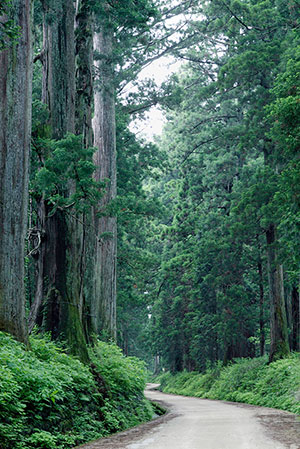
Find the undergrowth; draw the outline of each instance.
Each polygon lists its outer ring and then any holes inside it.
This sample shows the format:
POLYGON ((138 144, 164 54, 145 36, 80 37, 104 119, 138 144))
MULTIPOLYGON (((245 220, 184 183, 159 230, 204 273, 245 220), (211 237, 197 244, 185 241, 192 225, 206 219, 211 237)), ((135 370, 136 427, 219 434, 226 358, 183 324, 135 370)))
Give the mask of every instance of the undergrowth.
POLYGON ((231 364, 224 367, 219 363, 214 367, 201 374, 194 372, 183 372, 173 375, 170 373, 165 373, 157 377, 155 381, 161 384, 161 390, 167 393, 171 393, 202 398, 215 399, 238 402, 281 409, 292 412, 296 414, 300 414, 300 356, 296 353, 285 359, 268 364, 266 357, 251 359, 237 359, 231 364))
POLYGON ((95 349, 90 349, 92 364, 90 369, 72 356, 66 354, 51 341, 49 337, 33 336, 30 340, 31 350, 26 351, 23 345, 4 333, 0 332, 0 449, 65 449, 125 429, 152 418, 153 412, 151 405, 144 399, 143 392, 145 384, 146 374, 143 362, 137 359, 123 356, 119 348, 112 344, 99 342, 95 349))

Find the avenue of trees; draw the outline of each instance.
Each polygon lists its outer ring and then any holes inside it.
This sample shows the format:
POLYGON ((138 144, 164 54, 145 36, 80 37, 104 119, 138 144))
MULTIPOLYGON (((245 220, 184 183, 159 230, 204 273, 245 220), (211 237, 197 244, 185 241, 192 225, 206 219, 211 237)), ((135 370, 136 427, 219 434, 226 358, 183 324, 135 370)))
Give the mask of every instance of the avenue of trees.
POLYGON ((204 2, 192 11, 188 24, 182 31, 180 44, 172 52, 183 64, 178 74, 171 76, 161 103, 168 120, 163 135, 157 143, 163 160, 145 184, 148 197, 152 196, 160 202, 160 215, 149 224, 148 234, 127 235, 136 249, 140 244, 144 249, 146 266, 140 271, 140 259, 132 258, 127 262, 133 266, 132 278, 137 290, 120 291, 121 296, 136 298, 136 308, 130 308, 130 303, 120 316, 120 325, 125 327, 129 340, 123 346, 139 356, 156 356, 157 369, 164 367, 173 371, 202 370, 220 360, 224 363, 239 357, 254 357, 268 353, 270 361, 287 356, 290 351, 299 351, 299 58, 299 4, 295 2, 267 1, 218 1, 204 2))
POLYGON ((150 360, 155 357, 157 369, 162 366, 174 371, 203 369, 219 360, 226 363, 236 357, 254 357, 268 352, 270 362, 299 350, 299 188, 300 172, 299 168, 300 66, 299 0, 229 0, 172 2, 149 0, 125 0, 113 1, 75 0, 13 0, 1 2, 0 12, 0 328, 25 343, 34 328, 64 342, 84 363, 89 361, 87 346, 98 338, 117 341, 125 353, 150 360), (129 128, 131 120, 157 103, 164 109, 167 121, 162 137, 154 144, 139 139, 129 128), (136 82, 138 73, 146 65, 168 52, 182 61, 181 70, 158 89, 152 81, 136 82), (130 82, 136 86, 132 93, 124 95, 130 82))
POLYGON ((173 28, 165 26, 164 19, 173 17, 193 3, 188 1, 170 8, 162 2, 158 5, 151 1, 94 2, 90 0, 74 1, 55 0, 39 1, 8 0, 1 4, 0 38, 1 50, 1 112, 0 116, 1 130, 1 212, 0 329, 11 333, 24 343, 35 326, 57 338, 65 340, 71 350, 84 361, 88 361, 86 345, 99 336, 105 339, 116 339, 117 216, 131 206, 133 215, 139 215, 132 198, 137 195, 146 211, 154 208, 152 201, 147 201, 142 191, 142 181, 152 166, 157 164, 154 146, 146 144, 143 148, 129 131, 130 114, 145 107, 135 103, 146 99, 130 97, 127 105, 120 102, 120 95, 128 83, 134 79, 143 66, 163 54, 172 44, 173 28), (121 181, 117 198, 117 172, 121 181), (136 157, 144 158, 144 165, 138 162, 136 157), (131 178, 128 183, 126 171, 131 172, 131 178), (120 160, 117 168, 117 149, 120 160))
POLYGON ((165 220, 157 225, 156 230, 160 235, 163 243, 160 249, 161 264, 155 290, 152 321, 153 345, 167 366, 173 371, 203 369, 209 364, 220 360, 224 362, 239 357, 254 357, 268 352, 270 361, 288 355, 290 350, 299 351, 299 151, 299 62, 299 2, 269 1, 218 1, 203 3, 202 18, 191 23, 194 35, 194 42, 187 48, 176 50, 177 56, 186 62, 180 73, 173 78, 174 102, 166 105, 167 125, 159 146, 169 155, 169 166, 160 183, 151 186, 161 198, 166 210, 165 220))

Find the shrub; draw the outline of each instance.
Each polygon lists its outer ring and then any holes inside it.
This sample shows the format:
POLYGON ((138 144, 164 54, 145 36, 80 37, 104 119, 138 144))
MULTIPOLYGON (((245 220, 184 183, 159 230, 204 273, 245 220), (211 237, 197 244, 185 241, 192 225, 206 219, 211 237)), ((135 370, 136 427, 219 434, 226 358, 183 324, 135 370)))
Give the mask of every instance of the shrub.
POLYGON ((96 347, 90 349, 90 357, 100 375, 103 379, 106 387, 108 396, 104 401, 104 405, 101 410, 109 427, 109 432, 119 431, 146 421, 152 418, 153 414, 153 409, 149 402, 145 400, 143 392, 145 387, 147 374, 144 362, 134 357, 125 357, 120 349, 114 344, 109 344, 99 341, 96 347))
POLYGON ((300 414, 300 359, 299 354, 293 354, 288 358, 268 364, 266 357, 251 359, 238 359, 228 366, 222 367, 218 364, 214 369, 210 369, 203 373, 179 373, 173 376, 169 373, 165 373, 157 378, 157 381, 161 383, 161 390, 166 392, 212 399, 217 399, 240 402, 269 407, 277 408, 300 414))
POLYGON ((0 449, 49 449, 56 448, 61 449, 71 447, 87 441, 99 438, 117 430, 122 430, 152 417, 153 412, 150 404, 143 398, 143 390, 146 376, 143 364, 136 359, 125 358, 116 346, 100 343, 94 351, 91 350, 94 366, 92 370, 73 357, 66 354, 50 340, 49 336, 34 336, 30 338, 31 350, 27 352, 23 345, 4 333, 0 332, 0 449), (105 387, 98 384, 103 375, 105 387))

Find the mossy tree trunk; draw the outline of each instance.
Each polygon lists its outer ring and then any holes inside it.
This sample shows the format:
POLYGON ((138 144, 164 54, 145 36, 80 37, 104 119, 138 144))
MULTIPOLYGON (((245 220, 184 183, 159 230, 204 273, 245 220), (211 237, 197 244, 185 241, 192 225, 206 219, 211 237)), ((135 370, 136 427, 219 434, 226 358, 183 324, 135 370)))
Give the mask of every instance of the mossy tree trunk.
MULTIPOLYGON (((77 224, 77 218, 72 214, 59 210, 52 214, 50 205, 46 202, 44 207, 45 217, 40 221, 45 223, 44 237, 40 253, 42 261, 38 266, 42 273, 37 275, 43 278, 43 300, 42 309, 43 319, 42 326, 44 330, 52 332, 52 338, 62 338, 66 340, 72 352, 80 357, 81 361, 88 362, 88 357, 82 322, 82 229, 77 224)), ((75 40, 74 32, 75 10, 72 0, 65 1, 61 0, 54 3, 43 1, 44 17, 43 33, 44 37, 43 60, 43 102, 48 105, 50 114, 50 126, 52 138, 57 139, 63 138, 67 132, 75 132, 75 40)), ((67 189, 73 190, 71 182, 67 189)), ((35 310, 40 309, 36 303, 35 310)))
POLYGON ((264 292, 263 277, 263 273, 262 262, 259 258, 258 264, 259 288, 259 317, 260 339, 260 356, 263 356, 265 351, 265 329, 264 308, 264 292))
POLYGON ((8 48, 0 52, 0 330, 9 332, 22 341, 27 341, 27 331, 25 321, 24 263, 24 247, 27 225, 28 183, 28 176, 30 145, 31 118, 32 53, 31 30, 31 0, 13 0, 9 10, 15 25, 19 27, 20 33, 16 43, 10 43, 8 48))
POLYGON ((279 263, 276 252, 276 229, 274 224, 270 224, 266 232, 268 265, 268 278, 270 301, 271 320, 270 324, 271 344, 270 348, 269 361, 271 362, 278 359, 283 358, 288 355, 289 349, 286 312, 284 296, 283 275, 283 267, 279 263))
POLYGON ((95 331, 106 337, 116 338, 116 270, 117 236, 117 223, 111 205, 116 196, 116 138, 115 115, 115 97, 113 63, 113 34, 112 27, 103 24, 103 28, 94 34, 94 49, 97 55, 96 65, 96 81, 94 97, 94 115, 93 122, 95 154, 94 161, 97 167, 95 177, 97 181, 108 180, 105 194, 95 211, 94 223, 97 234, 94 267, 94 296, 92 314, 92 326, 95 331))
POLYGON ((299 290, 298 286, 294 285, 292 289, 292 302, 291 306, 292 312, 292 323, 291 344, 291 350, 296 351, 300 351, 300 305, 299 290))
MULTIPOLYGON (((90 0, 77 0, 76 9, 76 15, 75 38, 76 45, 75 58, 76 83, 75 110, 75 133, 82 136, 83 147, 87 148, 93 146, 92 112, 93 110, 93 14, 90 0)), ((91 313, 94 288, 94 254, 96 237, 94 227, 90 225, 93 221, 93 210, 91 206, 90 210, 84 212, 77 223, 77 233, 82 236, 81 253, 81 296, 80 300, 82 305, 82 321, 86 340, 91 343, 93 339, 91 323, 91 313)))
POLYGON ((49 106, 50 116, 51 134, 54 139, 60 139, 68 132, 74 132, 75 124, 75 60, 74 31, 75 9, 72 0, 57 0, 54 2, 51 0, 43 0, 43 6, 44 12, 43 35, 43 102, 49 106))
POLYGON ((75 99, 75 133, 83 136, 83 142, 85 149, 93 145, 92 113, 93 97, 93 25, 91 5, 90 0, 77 0, 76 11, 75 44, 76 42, 75 73, 76 88, 75 99))

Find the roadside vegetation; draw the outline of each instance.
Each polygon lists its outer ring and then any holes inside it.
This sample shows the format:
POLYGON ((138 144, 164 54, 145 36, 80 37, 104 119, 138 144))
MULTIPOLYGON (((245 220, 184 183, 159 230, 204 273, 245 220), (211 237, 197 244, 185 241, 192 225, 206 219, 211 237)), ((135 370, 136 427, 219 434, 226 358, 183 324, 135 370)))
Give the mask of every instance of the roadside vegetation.
POLYGON ((300 414, 300 359, 299 354, 293 354, 290 357, 268 364, 267 356, 253 359, 238 359, 228 366, 224 366, 220 363, 201 374, 194 372, 183 371, 173 375, 169 372, 161 374, 154 380, 162 385, 160 388, 163 392, 195 397, 240 402, 261 406, 276 408, 292 412, 296 414, 300 414))
POLYGON ((60 449, 67 448, 120 431, 151 419, 153 412, 151 404, 144 399, 143 392, 145 385, 146 372, 142 361, 132 357, 124 357, 117 345, 99 342, 90 354, 92 362, 91 369, 75 358, 66 354, 64 350, 53 343, 47 336, 34 336, 30 338, 31 350, 26 350, 24 345, 16 341, 7 334, 0 332, 0 449, 60 449))
POLYGON ((164 374, 161 380, 164 391, 276 407, 299 413, 300 362, 295 353, 300 354, 299 263, 300 180, 300 77, 299 0, 117 0, 92 1, 36 0, 33 9, 31 0, 0 0, 0 449, 64 449, 125 429, 152 418, 154 411, 143 395, 146 374, 143 362, 125 355, 143 358, 156 374, 165 369, 177 375, 164 374), (150 143, 135 127, 139 123, 150 129, 148 111, 158 106, 167 118, 162 135, 150 143), (180 68, 162 82, 160 70, 154 69, 157 80, 143 77, 141 70, 164 55, 179 63, 180 68))

